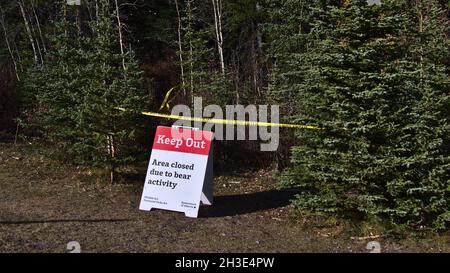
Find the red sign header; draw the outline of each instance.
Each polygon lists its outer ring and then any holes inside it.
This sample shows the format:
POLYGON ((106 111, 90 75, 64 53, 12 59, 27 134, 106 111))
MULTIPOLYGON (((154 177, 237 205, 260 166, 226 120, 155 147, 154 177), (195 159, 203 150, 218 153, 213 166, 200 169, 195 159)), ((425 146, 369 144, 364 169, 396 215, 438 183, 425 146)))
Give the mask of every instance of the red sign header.
POLYGON ((209 131, 204 131, 187 129, 183 128, 175 128, 159 126, 157 128, 153 145, 153 149, 188 153, 204 155, 209 155, 210 145, 213 137, 213 133, 209 131))

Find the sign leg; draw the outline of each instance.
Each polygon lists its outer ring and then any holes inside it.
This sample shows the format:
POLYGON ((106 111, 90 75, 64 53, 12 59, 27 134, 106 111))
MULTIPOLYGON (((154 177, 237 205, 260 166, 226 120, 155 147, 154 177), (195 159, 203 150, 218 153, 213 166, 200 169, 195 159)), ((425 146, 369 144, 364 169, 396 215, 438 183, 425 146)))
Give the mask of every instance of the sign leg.
POLYGON ((202 204, 207 205, 212 205, 213 203, 213 191, 214 187, 213 174, 213 144, 211 143, 207 165, 205 175, 202 192, 201 196, 201 200, 202 204))

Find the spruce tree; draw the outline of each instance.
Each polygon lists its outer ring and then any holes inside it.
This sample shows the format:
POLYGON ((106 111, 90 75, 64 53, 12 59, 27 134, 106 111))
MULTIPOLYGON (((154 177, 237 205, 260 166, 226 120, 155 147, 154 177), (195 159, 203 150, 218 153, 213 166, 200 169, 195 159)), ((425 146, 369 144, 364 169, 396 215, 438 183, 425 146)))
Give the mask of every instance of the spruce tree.
MULTIPOLYGON (((49 139, 62 147, 63 151, 71 156, 73 161, 78 163, 101 167, 109 169, 113 181, 116 168, 120 165, 128 163, 136 159, 137 147, 136 141, 137 133, 142 130, 137 120, 137 114, 146 108, 148 98, 140 83, 141 73, 132 51, 128 51, 124 56, 120 53, 114 16, 108 0, 100 0, 98 4, 98 18, 88 23, 89 31, 79 33, 77 26, 67 20, 66 16, 62 16, 60 22, 56 22, 57 30, 53 42, 53 49, 49 58, 49 64, 30 73, 27 88, 28 92, 34 92, 42 110, 43 124, 49 139), (128 112, 118 111, 118 107, 127 108, 128 112)), ((63 4, 63 10, 67 8, 63 4)))
MULTIPOLYGON (((311 49, 297 57, 303 61, 294 64, 300 76, 294 75, 285 84, 291 84, 291 92, 295 94, 299 115, 296 121, 317 125, 321 130, 299 130, 297 134, 299 143, 292 151, 293 167, 280 177, 285 186, 299 186, 307 189, 297 197, 296 203, 300 208, 342 214, 352 214, 387 219, 399 224, 442 226, 448 218, 449 205, 442 200, 448 199, 449 166, 448 156, 449 138, 448 92, 444 91, 442 60, 436 53, 446 47, 444 37, 435 40, 433 53, 428 50, 428 58, 416 58, 412 51, 417 45, 424 44, 424 39, 415 40, 421 36, 415 32, 405 1, 383 1, 381 5, 368 5, 366 0, 351 0, 340 4, 318 7, 308 36, 315 38, 308 43, 311 49)), ((438 24, 438 16, 429 14, 430 27, 420 35, 430 38, 442 32, 433 30, 432 23, 438 24)))
POLYGON ((61 144, 65 149, 65 143, 70 143, 73 139, 75 133, 76 121, 76 113, 81 101, 82 96, 81 89, 81 80, 87 76, 83 69, 84 63, 82 48, 88 44, 88 40, 83 37, 76 35, 71 35, 76 25, 66 20, 61 6, 60 20, 54 22, 55 34, 50 37, 52 45, 52 49, 47 57, 48 61, 46 65, 42 66, 36 66, 28 68, 25 75, 24 88, 25 106, 36 111, 37 120, 41 123, 45 137, 51 142, 61 144))
POLYGON ((418 0, 413 2, 408 14, 409 15, 412 40, 408 56, 413 64, 415 79, 408 87, 415 95, 417 100, 409 114, 414 123, 406 129, 411 135, 413 146, 411 155, 403 162, 397 162, 406 167, 403 181, 407 182, 407 187, 401 188, 390 182, 389 186, 394 196, 400 195, 401 198, 396 198, 396 205, 410 210, 414 215, 414 222, 420 224, 430 222, 435 228, 445 228, 450 220, 450 203, 447 201, 449 197, 450 169, 450 104, 448 67, 443 64, 450 58, 450 44, 447 35, 449 27, 445 12, 440 7, 439 1, 433 0, 428 1, 418 0))
POLYGON ((93 157, 95 161, 109 166, 112 175, 116 166, 128 162, 133 159, 129 150, 137 144, 132 145, 136 140, 136 131, 139 126, 129 113, 118 111, 117 107, 125 108, 136 114, 145 108, 147 98, 145 92, 140 85, 140 72, 132 51, 130 51, 123 57, 120 52, 117 32, 110 6, 108 0, 101 0, 99 4, 99 20, 90 23, 93 34, 90 50, 84 53, 87 64, 85 68, 91 76, 83 89, 83 95, 84 99, 79 120, 79 130, 83 132, 86 137, 81 138, 77 145, 80 154, 85 154, 93 157), (125 58, 125 66, 122 65, 122 58, 125 58))
MULTIPOLYGON (((275 1, 267 1, 267 13, 271 17, 265 28, 265 33, 271 45, 269 51, 272 64, 267 101, 272 104, 276 104, 280 106, 280 117, 281 121, 286 123, 293 122, 303 122, 298 119, 301 105, 296 98, 303 82, 305 78, 305 71, 309 63, 304 56, 315 47, 313 45, 316 39, 311 31, 315 18, 320 10, 326 6, 325 1, 316 0, 311 1, 305 0, 277 0, 275 1)), ((280 146, 276 154, 277 164, 277 168, 281 170, 289 165, 290 148, 295 144, 294 130, 281 128, 280 141, 280 146)), ((330 5, 337 2, 326 1, 330 5)))

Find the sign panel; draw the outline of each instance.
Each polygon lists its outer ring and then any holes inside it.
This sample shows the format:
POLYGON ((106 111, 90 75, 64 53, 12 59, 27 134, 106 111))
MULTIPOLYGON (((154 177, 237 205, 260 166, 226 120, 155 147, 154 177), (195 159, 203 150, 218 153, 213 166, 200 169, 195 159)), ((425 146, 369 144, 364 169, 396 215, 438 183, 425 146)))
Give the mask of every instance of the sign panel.
MULTIPOLYGON (((187 217, 197 217, 201 198, 207 204, 212 204, 212 184, 205 187, 209 192, 201 194, 204 187, 205 176, 209 158, 213 133, 208 131, 203 131, 181 128, 174 128, 159 126, 156 132, 140 204, 140 210, 150 210, 153 208, 184 212, 187 217)), ((206 184, 213 183, 209 174, 206 184)), ((212 165, 211 168, 211 177, 212 175, 212 165)))

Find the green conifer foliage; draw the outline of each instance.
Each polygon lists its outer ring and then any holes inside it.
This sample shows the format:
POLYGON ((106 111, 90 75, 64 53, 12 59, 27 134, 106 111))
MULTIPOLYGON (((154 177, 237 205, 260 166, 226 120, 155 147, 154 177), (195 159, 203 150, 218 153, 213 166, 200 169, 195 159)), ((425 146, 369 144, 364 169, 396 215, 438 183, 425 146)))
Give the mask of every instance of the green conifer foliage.
POLYGON ((124 57, 120 52, 114 16, 107 0, 99 1, 98 19, 88 23, 89 30, 82 34, 78 33, 76 26, 63 17, 60 22, 56 23, 57 29, 56 34, 53 38, 53 49, 49 58, 49 64, 29 71, 27 90, 34 93, 42 110, 43 124, 50 140, 62 146, 64 150, 78 163, 110 168, 112 176, 117 166, 130 162, 136 158, 136 134, 142 130, 136 120, 136 114, 145 109, 148 102, 148 98, 140 83, 141 73, 132 51, 127 52, 124 57), (130 112, 118 111, 117 106, 131 110, 130 112), (125 59, 124 66, 121 58, 125 59))
POLYGON ((281 81, 287 89, 294 93, 298 104, 299 121, 317 125, 322 130, 299 130, 297 134, 300 144, 292 149, 293 167, 280 177, 285 186, 302 186, 307 190, 298 196, 296 203, 300 208, 333 213, 381 217, 398 224, 443 226, 449 215, 449 172, 449 97, 442 60, 448 47, 447 40, 442 35, 445 24, 439 20, 441 13, 427 4, 415 5, 416 13, 421 10, 426 16, 427 27, 422 26, 419 36, 417 25, 411 23, 417 15, 402 1, 383 1, 381 5, 368 6, 366 0, 351 0, 338 5, 317 7, 309 33, 309 49, 299 55, 292 67, 297 67, 298 74, 281 81))

